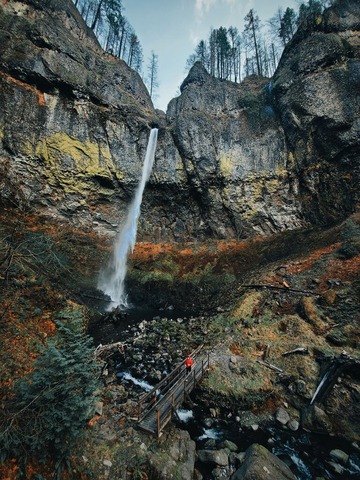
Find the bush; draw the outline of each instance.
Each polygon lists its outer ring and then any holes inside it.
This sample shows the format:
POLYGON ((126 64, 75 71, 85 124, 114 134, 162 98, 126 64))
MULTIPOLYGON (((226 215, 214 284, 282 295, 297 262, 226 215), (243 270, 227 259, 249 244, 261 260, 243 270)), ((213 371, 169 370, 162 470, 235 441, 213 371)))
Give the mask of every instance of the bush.
POLYGON ((39 460, 45 460, 48 456, 59 463, 68 457, 75 442, 83 434, 86 421, 93 412, 95 397, 94 393, 98 388, 99 364, 93 355, 92 340, 89 336, 79 333, 78 322, 73 322, 70 327, 60 324, 56 335, 35 362, 33 370, 15 385, 13 391, 13 397, 2 413, 0 439, 1 460, 14 457, 22 459, 25 464, 27 456, 34 456, 39 460))

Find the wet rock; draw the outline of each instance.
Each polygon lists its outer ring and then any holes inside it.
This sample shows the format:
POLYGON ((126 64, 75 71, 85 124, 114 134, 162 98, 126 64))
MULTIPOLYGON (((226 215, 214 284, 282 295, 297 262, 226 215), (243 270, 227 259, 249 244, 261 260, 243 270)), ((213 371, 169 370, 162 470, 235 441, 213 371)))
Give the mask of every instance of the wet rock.
POLYGON ((333 472, 339 475, 342 475, 344 472, 344 468, 339 464, 335 462, 328 462, 327 465, 331 468, 333 472))
POLYGON ((218 467, 212 470, 211 474, 213 480, 228 480, 233 472, 234 471, 233 467, 229 466, 230 467, 218 467))
POLYGON ((216 418, 218 415, 218 413, 216 409, 214 408, 210 408, 209 411, 212 418, 216 418))
POLYGON ((199 470, 195 469, 194 472, 194 480, 203 480, 203 476, 199 470))
POLYGON ((238 448, 237 445, 229 440, 224 440, 220 445, 220 447, 225 449, 225 448, 230 450, 230 452, 237 452, 238 448))
POLYGON ((214 424, 214 420, 211 418, 207 418, 203 420, 203 423, 205 427, 209 428, 214 424))
POLYGON ((333 460, 342 464, 342 465, 346 465, 349 459, 349 455, 343 451, 339 449, 334 449, 330 451, 330 456, 333 460))
POLYGON ((287 424, 287 426, 290 430, 295 431, 297 431, 299 428, 299 422, 297 420, 293 419, 291 419, 287 424))
POLYGON ((221 466, 227 466, 229 462, 229 458, 228 454, 225 449, 220 449, 222 450, 200 450, 197 452, 198 458, 202 463, 206 463, 215 464, 221 466))
POLYGON ((281 480, 296 480, 296 477, 292 473, 288 466, 264 447, 257 444, 253 444, 245 451, 245 459, 243 465, 232 475, 231 480, 262 480, 266 479, 281 480))
POLYGON ((207 450, 215 449, 216 445, 216 441, 213 439, 209 439, 205 442, 204 446, 206 451, 207 450))
POLYGON ((239 468, 242 463, 244 462, 245 456, 245 452, 235 453, 236 452, 231 452, 229 456, 229 463, 237 468, 239 468))

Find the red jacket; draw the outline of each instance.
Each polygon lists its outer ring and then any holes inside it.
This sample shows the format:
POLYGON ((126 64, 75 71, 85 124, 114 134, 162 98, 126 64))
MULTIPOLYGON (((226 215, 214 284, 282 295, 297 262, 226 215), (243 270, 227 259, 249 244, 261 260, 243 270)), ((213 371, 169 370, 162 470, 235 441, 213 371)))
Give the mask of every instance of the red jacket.
POLYGON ((186 367, 191 367, 193 364, 194 363, 190 356, 189 355, 186 359, 185 364, 186 367))

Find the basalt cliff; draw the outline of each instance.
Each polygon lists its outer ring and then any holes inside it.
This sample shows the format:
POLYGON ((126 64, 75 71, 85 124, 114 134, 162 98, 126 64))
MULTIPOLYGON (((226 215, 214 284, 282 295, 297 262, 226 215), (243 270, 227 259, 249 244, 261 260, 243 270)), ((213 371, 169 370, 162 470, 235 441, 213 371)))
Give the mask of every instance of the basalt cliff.
POLYGON ((159 134, 155 165, 145 192, 139 228, 139 237, 148 240, 182 240, 212 238, 242 238, 314 225, 325 225, 347 217, 356 209, 358 198, 360 126, 360 4, 355 0, 340 0, 321 17, 313 30, 299 30, 285 50, 274 78, 248 78, 240 84, 213 79, 200 64, 195 64, 181 86, 181 95, 170 102, 166 114, 154 108, 141 78, 122 61, 103 52, 70 0, 43 2, 39 0, 13 1, 0 0, 0 162, 1 202, 29 202, 40 212, 61 222, 68 223, 111 236, 123 218, 139 178, 150 128, 157 125, 159 134))

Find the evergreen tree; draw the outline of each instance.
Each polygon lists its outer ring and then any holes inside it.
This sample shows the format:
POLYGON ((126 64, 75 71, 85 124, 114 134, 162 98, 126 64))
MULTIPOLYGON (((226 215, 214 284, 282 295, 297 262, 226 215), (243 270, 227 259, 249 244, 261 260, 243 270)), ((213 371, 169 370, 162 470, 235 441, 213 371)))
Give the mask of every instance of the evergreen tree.
POLYGON ((298 21, 297 19, 298 26, 302 25, 301 26, 306 29, 310 29, 314 28, 323 10, 323 3, 319 0, 309 0, 307 4, 301 4, 299 10, 298 21))
POLYGON ((294 34, 296 29, 296 22, 297 20, 295 12, 292 8, 287 8, 284 14, 281 19, 279 31, 279 35, 283 42, 284 46, 290 41, 294 34))
POLYGON ((26 456, 34 456, 39 460, 49 457, 60 462, 68 457, 75 442, 83 434, 87 419, 92 415, 95 398, 94 393, 98 388, 99 364, 95 358, 92 346, 92 339, 79 331, 78 322, 74 322, 71 327, 60 324, 57 334, 35 361, 34 369, 14 386, 13 397, 1 414, 0 419, 0 441, 2 461, 6 458, 17 457, 26 462, 26 456))

